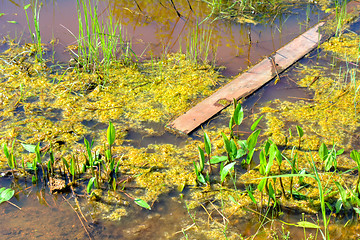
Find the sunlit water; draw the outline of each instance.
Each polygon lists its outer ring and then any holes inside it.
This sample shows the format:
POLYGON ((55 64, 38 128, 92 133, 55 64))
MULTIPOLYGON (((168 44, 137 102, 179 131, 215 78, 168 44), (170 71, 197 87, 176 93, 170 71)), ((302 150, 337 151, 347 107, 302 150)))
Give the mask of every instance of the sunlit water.
MULTIPOLYGON (((70 193, 62 195, 51 195, 46 187, 32 185, 30 180, 13 183, 6 177, 1 177, 0 186, 11 187, 18 193, 11 201, 19 206, 20 210, 4 202, 0 208, 0 239, 88 239, 86 228, 93 239, 179 239, 185 236, 182 230, 192 226, 193 222, 179 193, 174 192, 161 198, 150 211, 132 206, 131 214, 117 222, 105 221, 98 217, 86 216, 86 220, 77 214, 70 206, 67 199, 73 204, 73 197, 70 193)), ((182 17, 178 17, 175 11, 167 3, 163 6, 156 1, 138 1, 141 11, 133 4, 129 5, 129 1, 101 1, 103 16, 113 11, 114 17, 123 25, 123 37, 128 39, 140 60, 179 50, 179 45, 184 51, 190 31, 210 13, 206 6, 200 2, 192 4, 194 12, 189 9, 186 1, 176 1, 176 6, 182 17)), ((311 6, 310 22, 305 21, 306 15, 305 8, 293 9, 290 14, 279 17, 274 22, 254 25, 218 20, 211 23, 204 23, 199 27, 212 29, 212 45, 216 47, 216 64, 227 67, 222 73, 227 76, 233 76, 270 54, 303 32, 308 27, 318 22, 323 15, 316 7, 311 6)), ((65 50, 68 45, 75 44, 76 40, 72 34, 77 35, 76 1, 64 0, 43 3, 40 14, 40 22, 42 38, 48 49, 55 51, 48 54, 58 61, 65 62, 72 56, 65 50), (53 39, 55 44, 49 44, 53 39)), ((0 37, 10 36, 23 43, 30 41, 25 14, 22 8, 26 3, 1 0, 0 11, 6 14, 0 18, 0 37), (7 21, 17 21, 12 23, 7 21)), ((281 98, 289 100, 288 96, 302 98, 311 96, 310 92, 299 90, 291 80, 291 72, 284 74, 278 84, 270 83, 243 102, 249 114, 256 110, 256 105, 277 98, 281 98)), ((150 143, 173 143, 180 146, 184 139, 165 132, 163 126, 158 126, 159 137, 148 137, 130 129, 126 143, 136 147, 145 147, 150 143)), ((253 220, 245 222, 236 220, 231 221, 230 227, 247 236, 254 234, 259 226, 257 217, 253 215, 253 220)), ((280 218, 288 223, 300 220, 301 214, 293 213, 280 218)), ((298 228, 285 226, 284 231, 290 230, 293 236, 302 236, 303 230, 298 228)), ((219 116, 208 123, 215 125, 225 119, 219 116)), ((199 208, 198 215, 206 218, 206 214, 199 208)), ((96 129, 105 129, 106 126, 95 126, 96 129)), ((199 234, 196 238, 201 239, 205 236, 199 234)), ((266 236, 259 235, 259 239, 266 239, 266 236)), ((281 226, 279 221, 271 224, 281 226)), ((214 216, 220 222, 221 216, 214 216)), ((80 201, 87 200, 79 196, 80 201)), ((86 123, 91 127, 93 123, 88 122, 86 123)))

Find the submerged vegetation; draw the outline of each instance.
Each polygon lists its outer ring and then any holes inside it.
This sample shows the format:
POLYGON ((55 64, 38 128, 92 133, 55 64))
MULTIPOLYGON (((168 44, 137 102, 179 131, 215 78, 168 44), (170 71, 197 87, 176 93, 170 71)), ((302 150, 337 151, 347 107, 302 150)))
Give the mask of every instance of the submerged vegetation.
MULTIPOLYGON (((253 117, 254 123, 249 127, 243 127, 245 121, 250 121, 240 101, 234 100, 232 109, 224 111, 228 118, 223 127, 201 130, 198 138, 190 138, 180 146, 172 144, 150 144, 140 149, 128 144, 128 131, 138 131, 145 135, 156 136, 157 132, 151 127, 155 124, 163 124, 184 112, 201 99, 211 94, 220 85, 226 82, 209 62, 211 29, 200 33, 198 27, 191 32, 186 54, 174 53, 140 62, 123 36, 120 24, 100 18, 96 3, 77 0, 79 35, 75 37, 78 45, 69 47, 74 58, 68 65, 53 66, 47 65, 39 29, 39 4, 26 5, 23 10, 32 9, 35 31, 32 35, 33 43, 21 45, 8 41, 3 43, 3 51, 0 55, 0 74, 1 78, 0 105, 1 146, 0 161, 2 176, 12 176, 17 182, 30 179, 32 184, 49 188, 52 194, 70 192, 78 211, 95 220, 99 218, 117 221, 138 211, 138 207, 153 211, 164 196, 174 196, 175 202, 188 210, 189 220, 181 222, 182 230, 165 236, 170 237, 221 239, 265 238, 288 239, 291 228, 303 228, 305 239, 330 239, 334 231, 331 227, 335 221, 355 231, 360 213, 360 157, 357 133, 359 126, 358 92, 360 83, 358 79, 359 37, 354 33, 340 34, 321 46, 324 55, 315 56, 320 60, 334 51, 342 66, 297 66, 298 86, 309 90, 314 97, 293 102, 276 100, 266 104, 253 117), (302 214, 297 220, 289 220, 282 217, 286 211, 302 214), (252 226, 245 229, 240 227, 246 220, 252 226)), ((224 6, 243 13, 270 8, 262 3, 250 3, 250 9, 243 8, 244 2, 236 1, 207 2, 220 15, 224 6)), ((0 188, 0 203, 10 200, 15 192, 10 189, 0 188)), ((276 2, 269 2, 273 8, 277 11, 276 2)))

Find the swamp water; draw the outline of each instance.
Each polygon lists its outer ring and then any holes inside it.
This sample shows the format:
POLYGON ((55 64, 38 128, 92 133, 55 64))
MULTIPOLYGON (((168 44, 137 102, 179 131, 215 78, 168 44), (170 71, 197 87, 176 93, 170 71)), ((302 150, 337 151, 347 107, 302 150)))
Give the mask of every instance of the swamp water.
MULTIPOLYGON (((1 222, 8 222, 0 227, 1 239, 11 239, 35 238, 40 239, 88 239, 87 230, 92 239, 238 239, 256 234, 256 239, 265 239, 271 235, 286 236, 289 230, 294 240, 303 234, 304 228, 285 225, 276 220, 267 219, 260 224, 257 211, 246 193, 245 187, 252 185, 256 188, 253 178, 262 177, 255 173, 251 178, 245 178, 233 183, 239 191, 234 191, 231 180, 227 181, 223 187, 213 182, 212 187, 197 187, 192 161, 198 161, 197 145, 201 146, 203 133, 193 133, 194 140, 165 133, 164 126, 168 119, 178 114, 228 80, 219 77, 217 72, 209 66, 201 67, 188 61, 184 56, 177 54, 164 57, 164 53, 176 52, 180 44, 182 49, 187 49, 187 39, 196 22, 211 14, 206 4, 190 2, 195 14, 189 9, 187 1, 174 1, 182 18, 178 17, 170 2, 158 3, 137 0, 138 6, 125 4, 121 1, 101 2, 101 13, 113 12, 125 30, 127 41, 141 61, 148 59, 138 69, 115 64, 111 66, 107 82, 102 90, 97 83, 102 73, 74 72, 70 74, 54 71, 66 67, 50 63, 47 70, 33 58, 31 46, 17 47, 6 41, 2 46, 2 59, 11 63, 11 68, 2 67, 3 87, 1 130, 2 136, 1 142, 9 144, 16 138, 15 155, 19 162, 31 162, 35 156, 24 151, 20 143, 34 144, 41 143, 40 148, 52 142, 57 161, 55 166, 62 167, 60 157, 70 162, 69 152, 74 152, 80 163, 85 162, 86 152, 83 139, 95 140, 94 150, 104 154, 109 119, 115 124, 116 138, 112 151, 113 157, 119 164, 120 171, 117 177, 117 191, 113 192, 106 176, 102 184, 103 191, 93 188, 93 196, 89 197, 86 191, 89 173, 81 175, 74 186, 63 194, 51 195, 40 175, 37 187, 31 183, 31 177, 12 182, 12 176, 3 176, 0 180, 2 186, 16 189, 16 196, 10 200, 23 209, 19 210, 6 203, 1 204, 1 222), (151 206, 151 211, 134 204, 133 198, 141 198, 151 206), (187 85, 189 81, 194 82, 198 88, 182 99, 183 93, 194 87, 187 85), (157 91, 151 91, 163 83, 178 91, 168 95, 169 89, 160 86, 157 91), (23 64, 13 64, 10 60, 20 61, 19 55, 24 56, 23 64), (256 231, 263 224, 267 227, 267 231, 256 231), (157 56, 163 56, 161 61, 151 60, 157 56), (124 76, 128 83, 121 80, 116 76, 124 76), (142 91, 150 92, 149 96, 141 95, 142 91), (233 196, 234 202, 228 200, 229 195, 233 196)), ((218 19, 208 27, 212 29, 212 45, 217 45, 216 63, 227 67, 222 73, 227 76, 233 75, 277 49, 306 29, 306 16, 310 17, 309 25, 315 24, 322 15, 309 7, 311 15, 306 15, 306 8, 290 10, 294 14, 284 15, 267 24, 236 23, 218 19)), ((70 54, 64 51, 68 45, 76 43, 71 33, 77 32, 77 23, 76 3, 69 1, 43 3, 40 14, 40 30, 43 42, 47 43, 53 40, 54 45, 47 44, 47 49, 54 49, 54 60, 67 61, 70 54)), ((291 97, 308 98, 314 93, 300 90, 291 80, 293 72, 286 72, 291 78, 281 80, 277 85, 265 87, 244 102, 246 120, 239 130, 244 130, 246 137, 253 120, 252 111, 259 112, 256 106, 279 97, 279 93, 290 92, 291 97)), ((17 39, 25 31, 22 41, 31 41, 26 36, 27 25, 22 3, 2 1, 0 11, 6 14, 0 18, 0 24, 3 36, 17 39)), ((230 116, 230 108, 208 124, 205 129, 211 138, 214 152, 223 154, 223 147, 218 136, 220 131, 224 131, 230 116)), ((298 206, 305 203, 299 202, 297 206, 285 203, 282 215, 277 218, 285 222, 295 223, 304 217, 309 221, 318 222, 312 208, 304 210, 298 206)), ((344 234, 337 224, 331 231, 332 239, 343 238, 344 234)), ((348 229, 348 236, 353 236, 357 228, 348 229)), ((239 164, 236 168, 237 173, 246 172, 239 164)), ((316 230, 306 229, 306 234, 316 234, 316 230)), ((6 171, 6 157, 2 155, 3 166, 6 171)), ((318 199, 310 198, 316 207, 318 199)), ((265 130, 265 121, 258 125, 265 130)), ((49 157, 48 153, 42 157, 45 162, 49 157)), ((344 220, 340 220, 340 226, 344 225, 344 220)), ((72 181, 68 173, 67 181, 72 181)), ((214 182, 219 181, 214 175, 214 182)))

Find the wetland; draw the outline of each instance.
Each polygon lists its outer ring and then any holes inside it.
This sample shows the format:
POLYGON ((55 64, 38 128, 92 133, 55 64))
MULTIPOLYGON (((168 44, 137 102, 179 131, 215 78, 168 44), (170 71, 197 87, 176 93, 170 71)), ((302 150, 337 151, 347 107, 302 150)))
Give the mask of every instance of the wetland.
POLYGON ((1 239, 202 239, 358 239, 360 206, 359 97, 358 67, 360 30, 357 16, 345 13, 346 2, 288 2, 192 1, 57 1, 2 1, 0 11, 0 104, 0 199, 1 239), (238 75, 317 23, 329 13, 334 13, 333 23, 321 31, 333 32, 332 38, 248 98, 235 100, 231 105, 188 136, 178 135, 167 131, 166 124, 192 107, 238 75))

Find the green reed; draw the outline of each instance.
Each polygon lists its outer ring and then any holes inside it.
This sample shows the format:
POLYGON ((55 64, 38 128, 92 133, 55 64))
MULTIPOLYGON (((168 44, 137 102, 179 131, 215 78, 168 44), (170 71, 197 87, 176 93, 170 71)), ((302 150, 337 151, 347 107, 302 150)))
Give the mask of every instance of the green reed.
POLYGON ((186 47, 186 57, 194 63, 198 63, 199 62, 203 64, 205 64, 209 63, 209 59, 211 51, 212 51, 212 58, 215 59, 216 48, 211 48, 211 43, 212 29, 208 28, 200 28, 198 23, 197 25, 190 31, 188 35, 188 39, 186 47))
POLYGON ((103 69, 107 74, 112 63, 119 60, 126 65, 130 65, 136 56, 131 48, 131 44, 125 41, 122 36, 122 26, 117 22, 115 23, 111 15, 105 20, 98 14, 99 10, 99 2, 90 0, 77 0, 78 32, 78 37, 76 37, 78 45, 77 53, 73 52, 76 56, 80 68, 90 72, 95 72, 103 69), (120 54, 119 58, 117 55, 118 51, 120 54))
POLYGON ((41 2, 39 5, 38 0, 34 0, 36 1, 32 4, 29 4, 25 6, 24 7, 25 12, 28 26, 30 35, 31 35, 32 41, 35 45, 36 58, 39 62, 43 62, 43 56, 42 41, 40 31, 40 11, 42 4, 41 2), (32 24, 31 23, 28 15, 27 10, 31 5, 32 13, 32 24), (32 31, 31 26, 33 23, 34 27, 34 32, 32 31))

